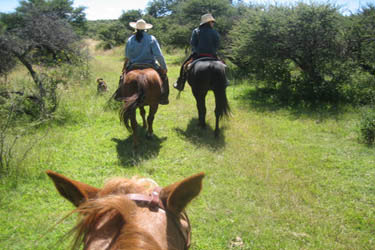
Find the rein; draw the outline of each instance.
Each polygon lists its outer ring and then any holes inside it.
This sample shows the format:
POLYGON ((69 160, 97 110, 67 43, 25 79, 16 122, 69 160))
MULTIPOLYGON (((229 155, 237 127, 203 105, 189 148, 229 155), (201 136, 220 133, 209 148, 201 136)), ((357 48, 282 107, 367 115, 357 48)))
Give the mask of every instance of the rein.
POLYGON ((189 219, 186 213, 182 212, 180 217, 172 213, 166 209, 163 203, 160 199, 160 193, 162 189, 160 187, 156 187, 150 195, 136 194, 126 194, 125 196, 129 199, 133 201, 138 205, 148 207, 150 211, 157 212, 159 208, 165 211, 168 217, 172 218, 172 220, 177 228, 185 243, 184 246, 185 250, 189 249, 191 242, 191 228, 189 219), (188 227, 187 231, 183 229, 180 222, 180 218, 181 219, 187 222, 188 227))

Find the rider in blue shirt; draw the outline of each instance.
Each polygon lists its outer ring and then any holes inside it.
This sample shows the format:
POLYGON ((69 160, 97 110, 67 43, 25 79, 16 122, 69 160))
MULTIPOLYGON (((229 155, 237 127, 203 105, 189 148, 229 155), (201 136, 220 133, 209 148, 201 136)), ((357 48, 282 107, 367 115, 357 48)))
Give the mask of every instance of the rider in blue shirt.
POLYGON ((184 62, 181 67, 180 71, 180 75, 177 80, 175 84, 173 85, 177 90, 182 91, 184 87, 186 80, 186 66, 194 60, 200 57, 208 57, 217 58, 217 51, 219 47, 219 43, 220 37, 217 31, 213 29, 215 20, 211 14, 206 14, 201 17, 201 22, 198 28, 193 30, 190 43, 192 48, 192 53, 184 62))
POLYGON ((129 25, 136 29, 136 33, 129 38, 126 44, 125 55, 125 61, 124 66, 126 72, 132 69, 137 68, 137 66, 148 64, 152 66, 158 72, 161 77, 163 81, 162 92, 160 104, 168 104, 169 86, 167 74, 167 67, 162 53, 158 42, 155 37, 147 33, 146 30, 152 28, 152 25, 147 23, 142 19, 141 19, 136 22, 130 22, 129 25), (156 63, 157 61, 159 65, 156 63))

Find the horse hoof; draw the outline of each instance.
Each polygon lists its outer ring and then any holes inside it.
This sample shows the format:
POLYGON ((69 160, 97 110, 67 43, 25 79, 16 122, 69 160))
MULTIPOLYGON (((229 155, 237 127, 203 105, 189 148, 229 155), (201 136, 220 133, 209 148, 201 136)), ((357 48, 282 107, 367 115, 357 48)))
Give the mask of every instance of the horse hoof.
POLYGON ((207 128, 206 127, 206 124, 204 124, 200 123, 198 126, 203 129, 207 128))
POLYGON ((153 135, 152 133, 147 133, 146 136, 147 139, 152 139, 153 135))
POLYGON ((218 138, 220 134, 220 131, 219 130, 215 130, 214 133, 215 138, 218 138))

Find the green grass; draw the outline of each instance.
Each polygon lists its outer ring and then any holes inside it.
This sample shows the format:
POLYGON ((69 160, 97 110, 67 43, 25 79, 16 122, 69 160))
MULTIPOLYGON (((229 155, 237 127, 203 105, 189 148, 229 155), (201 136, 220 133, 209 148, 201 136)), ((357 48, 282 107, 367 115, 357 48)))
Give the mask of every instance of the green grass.
MULTIPOLYGON (((110 52, 97 52, 92 60, 92 78, 103 77, 109 86, 109 93, 101 96, 96 95, 96 84, 94 78, 91 85, 81 85, 78 81, 62 91, 60 108, 55 119, 24 139, 25 144, 41 137, 24 163, 18 167, 18 175, 0 180, 0 249, 66 249, 70 242, 63 237, 75 223, 75 218, 70 217, 52 229, 53 225, 74 208, 71 204, 58 195, 53 185, 44 172, 50 169, 80 181, 99 187, 110 177, 135 175, 151 177, 161 185, 166 185, 203 170, 206 176, 202 193, 188 208, 193 230, 192 249, 372 249, 375 245, 375 150, 358 143, 358 112, 349 110, 333 112, 324 110, 314 111, 275 106, 248 98, 256 90, 244 84, 229 86, 227 93, 234 117, 221 123, 222 133, 219 139, 214 139, 214 98, 211 92, 207 98, 207 130, 197 128, 197 112, 189 85, 177 101, 177 91, 171 88, 170 105, 160 107, 154 122, 155 138, 150 141, 141 136, 142 144, 137 153, 132 152, 132 141, 129 134, 119 121, 117 108, 106 109, 106 102, 117 86, 122 66, 123 47, 110 52)), ((166 54, 169 69, 170 85, 176 79, 183 53, 166 54)))

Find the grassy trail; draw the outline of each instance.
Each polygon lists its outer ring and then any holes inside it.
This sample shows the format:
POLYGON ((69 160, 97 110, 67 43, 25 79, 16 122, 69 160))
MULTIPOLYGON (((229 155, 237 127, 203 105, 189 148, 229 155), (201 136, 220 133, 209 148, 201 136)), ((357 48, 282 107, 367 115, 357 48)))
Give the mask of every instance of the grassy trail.
MULTIPOLYGON (((120 125, 118 114, 119 105, 105 110, 107 100, 116 88, 122 65, 122 48, 109 52, 97 52, 92 60, 93 78, 102 77, 109 83, 110 93, 97 97, 95 81, 89 86, 80 86, 78 82, 62 91, 61 105, 55 120, 25 139, 25 143, 39 136, 44 136, 34 148, 27 161, 19 169, 19 180, 1 180, 0 191, 0 249, 66 249, 70 242, 62 236, 70 230, 76 219, 69 217, 53 229, 49 228, 74 207, 59 196, 44 171, 50 169, 83 182, 99 187, 110 177, 135 175, 151 177, 162 186, 204 170, 205 174, 203 193, 187 207, 193 229, 193 250, 204 249, 375 249, 375 150, 358 144, 356 130, 358 115, 354 112, 344 112, 335 114, 307 112, 285 108, 271 108, 248 98, 253 88, 242 84, 229 86, 227 93, 234 117, 221 123, 222 131, 220 140, 213 137, 214 121, 214 98, 211 92, 207 99, 207 130, 197 128, 197 113, 194 100, 189 85, 182 94, 180 99, 176 101, 177 91, 171 88, 170 105, 160 107, 154 122, 155 138, 151 141, 141 138, 144 143, 136 154, 131 149, 132 141, 124 127, 120 125)), ((169 69, 170 85, 176 79, 182 54, 166 54, 169 69)))

